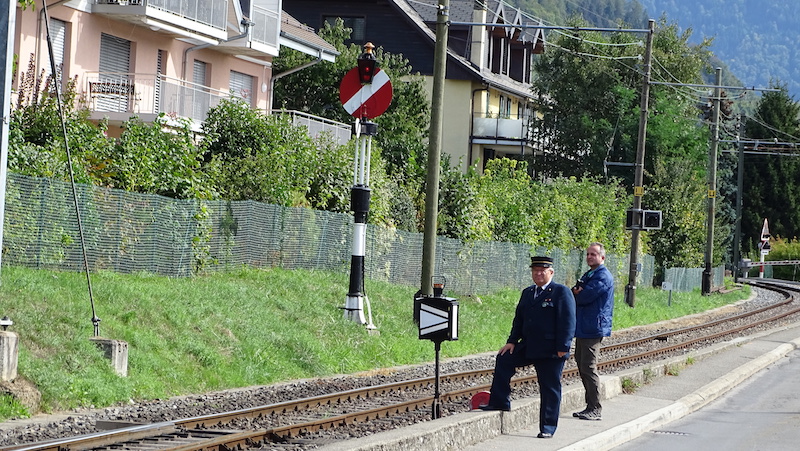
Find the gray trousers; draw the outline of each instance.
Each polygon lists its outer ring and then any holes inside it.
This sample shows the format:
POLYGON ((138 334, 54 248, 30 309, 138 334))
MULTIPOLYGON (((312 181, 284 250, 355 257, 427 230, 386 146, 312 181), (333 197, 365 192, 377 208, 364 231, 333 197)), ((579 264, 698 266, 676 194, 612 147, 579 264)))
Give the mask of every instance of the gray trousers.
POLYGON ((575 351, 575 358, 579 372, 585 391, 586 409, 600 412, 602 408, 600 401, 599 387, 600 381, 599 373, 597 369, 597 363, 603 337, 599 338, 576 338, 575 351))

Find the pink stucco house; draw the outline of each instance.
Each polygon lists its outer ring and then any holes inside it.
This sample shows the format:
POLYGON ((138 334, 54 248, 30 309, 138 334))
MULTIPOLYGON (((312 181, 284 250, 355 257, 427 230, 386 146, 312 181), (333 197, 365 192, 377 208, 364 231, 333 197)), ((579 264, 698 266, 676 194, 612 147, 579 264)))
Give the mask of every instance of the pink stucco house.
POLYGON ((32 57, 37 73, 51 73, 50 54, 47 43, 48 29, 56 67, 63 80, 76 77, 81 100, 89 109, 93 120, 108 119, 110 135, 117 133, 122 122, 135 114, 146 121, 153 121, 161 113, 191 119, 193 128, 199 130, 208 110, 224 98, 232 96, 243 98, 254 108, 270 111, 272 104, 272 61, 283 45, 313 55, 318 61, 333 61, 338 54, 335 48, 317 36, 313 29, 304 26, 282 11, 282 0, 64 0, 50 1, 46 20, 43 8, 17 8, 15 52, 19 57, 19 68, 15 76, 15 87, 32 57))

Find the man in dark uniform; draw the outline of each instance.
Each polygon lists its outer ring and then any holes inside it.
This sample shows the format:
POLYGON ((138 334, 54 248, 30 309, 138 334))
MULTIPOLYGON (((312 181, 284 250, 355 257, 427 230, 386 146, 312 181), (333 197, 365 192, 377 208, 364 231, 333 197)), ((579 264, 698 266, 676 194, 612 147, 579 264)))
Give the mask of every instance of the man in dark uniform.
POLYGON ((537 374, 540 392, 539 438, 551 438, 556 430, 560 411, 561 397, 561 380, 564 364, 568 357, 575 330, 575 301, 569 287, 552 282, 554 271, 552 258, 538 256, 531 259, 532 277, 534 284, 523 290, 520 298, 507 342, 498 352, 488 405, 480 408, 484 410, 510 410, 510 381, 518 367, 533 365, 537 374))

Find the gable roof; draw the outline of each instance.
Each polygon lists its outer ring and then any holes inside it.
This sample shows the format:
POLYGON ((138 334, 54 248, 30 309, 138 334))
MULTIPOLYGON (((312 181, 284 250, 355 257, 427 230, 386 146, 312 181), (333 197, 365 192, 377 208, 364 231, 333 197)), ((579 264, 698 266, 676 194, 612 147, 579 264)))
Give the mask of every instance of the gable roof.
MULTIPOLYGON (((394 7, 408 18, 411 24, 430 41, 435 43, 436 39, 434 30, 437 19, 438 5, 438 0, 388 0, 394 7)), ((456 53, 448 46, 447 54, 449 60, 457 64, 482 82, 499 90, 508 92, 520 97, 528 97, 532 96, 529 84, 519 82, 507 76, 491 72, 488 68, 477 67, 465 57, 456 53)), ((534 23, 534 20, 525 20, 519 10, 497 0, 486 0, 487 8, 491 13, 490 23, 507 23, 519 25, 523 24, 534 23), (510 14, 512 19, 506 19, 510 14)), ((474 0, 451 0, 450 5, 449 18, 450 22, 472 23, 473 19, 474 0)), ((517 30, 521 32, 519 38, 525 42, 533 42, 536 48, 544 49, 544 35, 541 29, 518 28, 520 29, 507 28, 509 34, 517 30)))
POLYGON ((280 30, 280 45, 314 56, 318 57, 325 61, 334 62, 336 57, 340 54, 335 47, 317 35, 314 29, 302 24, 288 13, 282 11, 280 30))

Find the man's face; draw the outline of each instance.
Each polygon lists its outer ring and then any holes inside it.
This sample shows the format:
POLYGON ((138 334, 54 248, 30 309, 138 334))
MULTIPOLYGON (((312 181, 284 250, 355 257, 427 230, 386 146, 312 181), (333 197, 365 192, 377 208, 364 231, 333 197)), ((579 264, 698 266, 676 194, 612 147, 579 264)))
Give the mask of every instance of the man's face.
POLYGON ((537 286, 541 287, 545 285, 550 282, 553 276, 554 272, 552 267, 547 268, 543 267, 531 267, 532 274, 532 278, 534 282, 537 286))
POLYGON ((600 265, 604 263, 605 256, 601 255, 599 246, 594 245, 587 248, 586 260, 587 264, 590 268, 594 269, 600 265))

